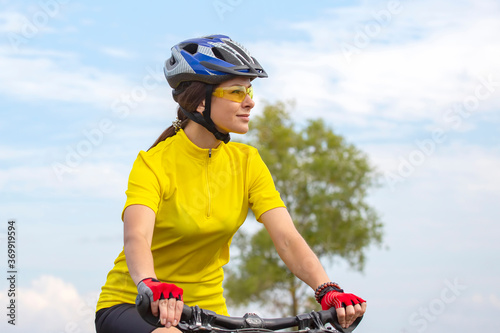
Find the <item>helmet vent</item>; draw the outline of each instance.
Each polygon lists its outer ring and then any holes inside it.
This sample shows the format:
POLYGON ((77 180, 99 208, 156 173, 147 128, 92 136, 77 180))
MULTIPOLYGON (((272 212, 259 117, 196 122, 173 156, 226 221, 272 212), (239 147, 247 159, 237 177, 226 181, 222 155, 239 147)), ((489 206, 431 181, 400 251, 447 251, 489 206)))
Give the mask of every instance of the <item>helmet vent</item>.
POLYGON ((222 48, 219 48, 213 47, 212 50, 213 53, 217 58, 230 63, 234 65, 237 64, 241 63, 241 61, 237 58, 233 54, 222 48))
POLYGON ((182 47, 182 49, 188 52, 193 55, 195 55, 196 54, 198 49, 198 45, 194 43, 190 43, 182 47))
POLYGON ((212 49, 213 54, 219 59, 224 60, 225 60, 225 58, 219 50, 218 48, 214 47, 212 49))
POLYGON ((252 62, 252 59, 250 59, 245 50, 244 50, 238 45, 230 41, 227 41, 226 44, 233 48, 235 50, 243 57, 247 60, 247 61, 252 62))

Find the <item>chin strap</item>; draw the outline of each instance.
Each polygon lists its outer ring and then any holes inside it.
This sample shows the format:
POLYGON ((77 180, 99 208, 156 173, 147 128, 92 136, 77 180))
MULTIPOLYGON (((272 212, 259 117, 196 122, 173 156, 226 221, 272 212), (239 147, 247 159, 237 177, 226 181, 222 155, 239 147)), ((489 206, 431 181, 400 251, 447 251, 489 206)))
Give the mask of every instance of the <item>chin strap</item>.
POLYGON ((217 139, 222 141, 227 144, 230 140, 230 136, 229 133, 223 133, 217 130, 217 129, 211 118, 211 102, 213 89, 213 85, 207 85, 206 88, 205 105, 205 109, 201 115, 199 112, 187 112, 184 108, 180 107, 183 114, 191 120, 203 126, 209 131, 214 134, 217 139))

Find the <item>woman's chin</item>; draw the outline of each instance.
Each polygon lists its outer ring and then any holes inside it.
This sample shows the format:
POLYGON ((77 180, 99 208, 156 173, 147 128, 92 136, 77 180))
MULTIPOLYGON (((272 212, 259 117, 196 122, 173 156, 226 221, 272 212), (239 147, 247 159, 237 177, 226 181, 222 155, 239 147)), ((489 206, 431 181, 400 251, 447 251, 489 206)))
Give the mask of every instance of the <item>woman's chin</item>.
POLYGON ((232 132, 236 134, 245 134, 247 133, 249 129, 247 128, 245 129, 241 129, 233 131, 232 132))
POLYGON ((222 129, 218 127, 217 128, 218 131, 225 134, 227 133, 242 134, 246 134, 249 130, 248 126, 244 127, 242 127, 230 129, 222 129))

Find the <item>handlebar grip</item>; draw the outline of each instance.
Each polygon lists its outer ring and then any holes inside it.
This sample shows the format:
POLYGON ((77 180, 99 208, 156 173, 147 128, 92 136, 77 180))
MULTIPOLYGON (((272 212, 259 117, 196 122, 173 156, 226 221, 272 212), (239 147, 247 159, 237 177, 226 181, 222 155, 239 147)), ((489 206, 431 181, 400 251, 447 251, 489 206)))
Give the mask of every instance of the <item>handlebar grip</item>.
POLYGON ((335 308, 331 308, 330 310, 326 310, 319 312, 321 318, 323 322, 329 322, 339 331, 343 333, 351 333, 358 325, 361 321, 363 317, 363 316, 359 317, 347 328, 343 328, 339 323, 335 308))
MULTIPOLYGON (((160 322, 160 318, 152 314, 151 308, 151 304, 150 299, 146 294, 138 294, 135 302, 136 308, 139 313, 144 320, 150 324, 156 327, 163 327, 160 322)), ((181 321, 186 321, 190 318, 192 313, 192 309, 188 306, 184 304, 183 311, 181 317, 181 321)))

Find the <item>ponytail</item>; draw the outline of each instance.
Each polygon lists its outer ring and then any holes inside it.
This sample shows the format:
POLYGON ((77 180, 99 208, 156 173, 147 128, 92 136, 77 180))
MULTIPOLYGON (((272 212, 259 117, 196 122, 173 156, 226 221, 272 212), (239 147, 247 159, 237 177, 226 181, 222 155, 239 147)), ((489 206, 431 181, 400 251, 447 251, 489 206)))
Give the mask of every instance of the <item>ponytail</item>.
MULTIPOLYGON (((174 92, 174 99, 180 106, 177 110, 177 118, 181 121, 180 126, 183 130, 189 121, 189 118, 181 111, 180 107, 181 107, 190 112, 197 112, 196 110, 205 97, 205 90, 206 84, 196 81, 182 82, 174 92)), ((148 150, 152 149, 154 147, 159 143, 176 134, 174 126, 172 125, 165 130, 156 140, 148 150)))

